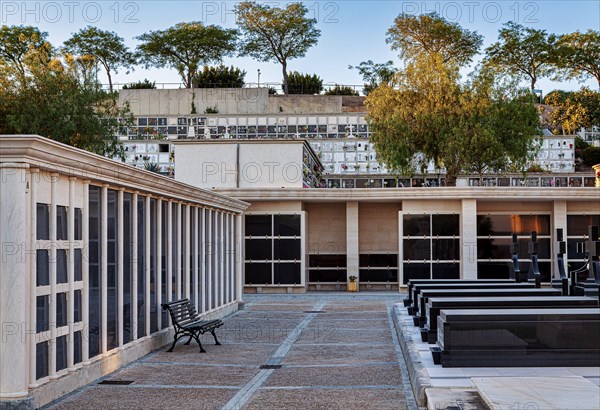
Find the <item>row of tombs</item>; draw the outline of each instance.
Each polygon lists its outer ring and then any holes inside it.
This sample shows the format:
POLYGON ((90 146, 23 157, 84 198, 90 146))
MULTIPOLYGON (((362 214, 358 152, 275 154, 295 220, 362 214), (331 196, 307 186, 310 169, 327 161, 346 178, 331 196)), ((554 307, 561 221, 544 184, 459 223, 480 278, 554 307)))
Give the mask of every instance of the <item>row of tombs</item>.
POLYGON ((543 283, 549 283, 558 273, 552 259, 556 246, 555 227, 563 226, 566 246, 565 253, 567 263, 580 266, 585 260, 584 252, 577 245, 588 238, 587 225, 600 223, 600 213, 591 208, 586 212, 574 206, 561 219, 553 213, 552 203, 537 205, 538 211, 511 209, 510 204, 478 202, 474 223, 467 223, 470 216, 461 214, 460 210, 419 211, 411 209, 407 200, 402 203, 358 203, 353 210, 348 203, 304 203, 300 210, 276 210, 269 204, 254 203, 244 217, 244 286, 247 293, 274 292, 301 292, 313 290, 346 290, 349 276, 358 276, 359 290, 394 290, 414 279, 508 279, 511 274, 513 253, 519 258, 519 270, 527 271, 531 262, 529 246, 532 231, 536 232, 537 262, 543 283))
POLYGON ((424 343, 429 344, 434 364, 449 367, 600 367, 600 295, 600 238, 598 226, 588 226, 588 239, 579 245, 585 257, 585 262, 568 274, 563 255, 566 245, 561 229, 557 233, 559 253, 554 258, 560 274, 550 287, 542 287, 536 264, 537 248, 534 235, 529 245, 531 252, 531 271, 526 274, 518 269, 518 257, 514 258, 513 274, 509 279, 469 280, 408 280, 408 297, 404 300, 407 316, 412 318, 412 324, 404 315, 404 331, 415 344, 424 343), (413 325, 416 329, 411 332, 406 331, 413 325))

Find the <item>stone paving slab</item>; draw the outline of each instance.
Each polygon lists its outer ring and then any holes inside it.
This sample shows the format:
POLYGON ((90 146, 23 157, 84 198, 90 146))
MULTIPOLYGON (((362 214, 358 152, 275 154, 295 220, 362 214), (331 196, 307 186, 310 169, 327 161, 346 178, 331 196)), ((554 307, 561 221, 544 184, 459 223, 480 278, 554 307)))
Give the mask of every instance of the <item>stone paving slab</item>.
POLYGON ((359 347, 355 346, 339 345, 306 345, 296 345, 288 354, 282 363, 287 364, 334 364, 357 363, 388 362, 393 362, 397 360, 395 353, 394 348, 390 346, 370 346, 363 345, 359 347))
POLYGON ((83 394, 72 395, 52 408, 58 410, 107 409, 131 409, 148 410, 171 409, 178 410, 182 409, 215 410, 220 409, 235 393, 236 389, 176 388, 140 387, 119 386, 96 386, 86 389, 83 394))
POLYGON ((307 367, 285 368, 275 370, 264 386, 393 386, 398 387, 402 382, 397 363, 386 365, 358 366, 336 367, 307 367))
MULTIPOLYGON (((246 383, 248 379, 253 377, 259 370, 258 366, 243 367, 241 366, 213 366, 207 367, 200 364, 186 364, 179 362, 177 363, 140 363, 135 366, 127 367, 118 373, 118 380, 133 380, 135 384, 170 385, 193 386, 235 386, 239 387, 246 383)), ((114 380, 117 378, 110 378, 114 380)))
POLYGON ((352 330, 342 330, 335 327, 330 328, 318 327, 309 328, 305 330, 297 342, 298 344, 311 343, 320 343, 324 344, 337 343, 363 343, 367 344, 378 343, 387 343, 391 338, 390 332, 387 330, 372 329, 360 331, 352 330))
POLYGON ((370 389, 355 389, 328 389, 274 390, 260 389, 243 410, 269 410, 292 409, 339 410, 362 410, 367 409, 388 410, 403 410, 408 408, 403 394, 399 388, 370 389))
POLYGON ((259 366, 265 363, 268 358, 274 353, 279 345, 251 344, 238 345, 227 348, 228 345, 216 346, 204 346, 208 353, 204 354, 198 353, 198 349, 192 345, 186 346, 178 344, 173 353, 166 352, 167 347, 141 359, 142 362, 193 363, 201 364, 250 365, 255 365, 259 366), (243 354, 239 353, 243 350, 243 354))
POLYGON ((319 326, 324 328, 333 327, 337 329, 359 330, 380 329, 386 329, 388 325, 387 319, 383 318, 375 318, 363 320, 353 320, 349 317, 348 319, 331 319, 326 315, 319 315, 309 324, 308 328, 319 326))

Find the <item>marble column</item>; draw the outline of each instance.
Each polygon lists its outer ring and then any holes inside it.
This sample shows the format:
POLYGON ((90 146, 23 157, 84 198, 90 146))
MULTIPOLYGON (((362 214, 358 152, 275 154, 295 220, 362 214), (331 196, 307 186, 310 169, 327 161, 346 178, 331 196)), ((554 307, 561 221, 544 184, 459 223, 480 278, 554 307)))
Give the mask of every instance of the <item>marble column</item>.
POLYGON ((461 203, 461 216, 460 235, 461 257, 461 279, 477 279, 477 201, 474 199, 463 199, 461 203))
MULTIPOLYGON (((567 234, 567 201, 563 200, 556 200, 553 204, 553 221, 551 235, 552 239, 551 244, 552 253, 551 251, 552 265, 551 271, 552 273, 552 278, 559 278, 556 255, 558 252, 557 244, 556 229, 563 229, 563 238, 566 242, 567 234)), ((566 258, 565 263, 566 265, 566 258)))
MULTIPOLYGON (((36 324, 28 324, 29 302, 28 278, 30 273, 25 246, 29 243, 29 232, 27 224, 28 193, 29 189, 28 165, 20 163, 1 163, 0 168, 0 186, 2 194, 0 196, 0 241, 2 248, 2 257, 0 261, 0 326, 2 326, 0 344, 0 400, 27 400, 28 392, 29 348, 25 338, 25 330, 36 324)), ((28 257, 35 257, 32 252, 28 257)))
POLYGON ((347 264, 347 277, 354 276, 359 277, 359 203, 354 201, 354 202, 346 202, 346 242, 347 264))

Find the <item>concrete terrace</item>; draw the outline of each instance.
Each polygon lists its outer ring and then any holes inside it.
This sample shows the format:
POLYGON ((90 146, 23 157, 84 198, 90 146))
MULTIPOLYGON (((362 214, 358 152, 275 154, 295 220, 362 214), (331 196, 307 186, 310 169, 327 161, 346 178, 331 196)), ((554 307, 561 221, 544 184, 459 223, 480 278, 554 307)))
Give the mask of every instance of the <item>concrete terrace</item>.
POLYGON ((173 353, 166 353, 166 346, 47 406, 52 409, 110 408, 144 408, 249 409, 288 409, 295 408, 318 409, 416 409, 406 367, 392 323, 393 304, 401 301, 400 293, 354 294, 245 295, 246 308, 225 318, 224 325, 217 334, 223 346, 215 346, 210 335, 201 337, 208 354, 199 354, 197 345, 177 345, 173 353), (129 385, 97 384, 102 381, 132 381, 129 385), (282 365, 277 369, 261 369, 261 365, 282 365))

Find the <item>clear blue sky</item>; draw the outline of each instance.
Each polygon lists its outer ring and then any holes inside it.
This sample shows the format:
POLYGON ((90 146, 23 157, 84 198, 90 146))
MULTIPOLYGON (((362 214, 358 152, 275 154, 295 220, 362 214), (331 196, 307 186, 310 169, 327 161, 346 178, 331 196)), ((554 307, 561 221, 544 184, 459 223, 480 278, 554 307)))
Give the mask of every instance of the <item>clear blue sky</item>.
MULTIPOLYGON (((590 29, 600 30, 600 0, 486 1, 462 0, 448 1, 312 1, 304 2, 310 10, 311 16, 317 18, 321 36, 318 45, 309 50, 305 58, 290 61, 289 70, 318 74, 326 83, 363 84, 356 70, 349 70, 348 66, 370 59, 380 63, 390 59, 398 62, 397 56, 385 42, 385 34, 396 16, 403 12, 417 14, 436 11, 444 17, 484 36, 484 47, 494 42, 503 23, 512 20, 528 26, 559 34, 590 29)), ((235 27, 235 18, 232 12, 235 2, 210 1, 85 1, 52 1, 25 2, 17 1, 0 1, 1 24, 24 24, 37 26, 48 33, 50 41, 55 45, 59 45, 82 27, 91 25, 117 32, 132 49, 138 42, 132 38, 146 31, 164 29, 179 22, 197 20, 226 27, 235 27)), ((261 82, 281 82, 281 70, 278 64, 257 62, 249 58, 226 58, 225 64, 237 66, 247 71, 246 82, 257 82, 257 69, 261 69, 261 82)), ((132 73, 121 72, 113 77, 114 82, 130 82, 146 78, 158 82, 181 82, 174 70, 138 68, 132 73)), ((576 89, 582 85, 576 82, 558 83, 542 78, 537 84, 545 93, 557 88, 576 89)), ((596 81, 589 80, 585 84, 596 90, 596 81)), ((288 3, 271 1, 271 5, 288 3)), ((105 82, 105 76, 101 75, 101 81, 105 82)))

